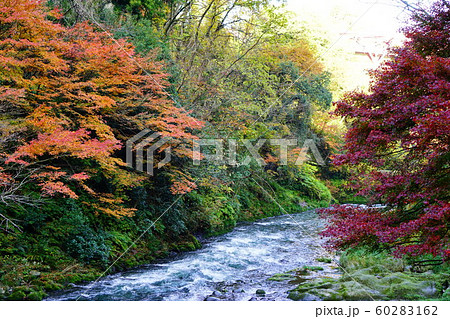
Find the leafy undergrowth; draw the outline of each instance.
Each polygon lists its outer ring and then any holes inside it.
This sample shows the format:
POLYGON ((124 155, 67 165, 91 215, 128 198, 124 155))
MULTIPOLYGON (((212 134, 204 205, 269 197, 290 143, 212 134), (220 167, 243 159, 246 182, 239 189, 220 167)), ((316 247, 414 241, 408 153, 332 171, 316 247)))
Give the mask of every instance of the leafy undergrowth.
POLYGON ((324 274, 322 276, 301 282, 297 287, 289 292, 289 298, 295 300, 324 300, 328 301, 337 300, 450 300, 450 290, 448 286, 450 279, 449 265, 432 266, 416 269, 403 259, 394 258, 385 252, 372 252, 363 248, 346 250, 340 258, 340 263, 343 270, 342 276, 338 278, 332 278, 324 274))
POLYGON ((263 218, 289 213, 297 213, 316 208, 328 206, 331 200, 331 196, 328 190, 320 181, 310 176, 311 184, 295 188, 290 185, 282 185, 273 179, 267 178, 262 182, 249 180, 233 189, 227 186, 211 187, 188 194, 184 209, 188 212, 187 224, 190 230, 203 233, 209 236, 213 236, 225 233, 233 229, 238 221, 252 221, 263 218))
POLYGON ((0 296, 7 300, 40 300, 46 296, 48 291, 58 290, 70 286, 71 283, 94 280, 101 274, 98 269, 77 263, 61 262, 57 267, 53 268, 40 262, 18 257, 5 256, 0 259, 1 267, 1 273, 0 296))
MULTIPOLYGON (((32 259, 45 259, 41 258, 20 257, 8 255, 0 257, 0 299, 11 300, 41 300, 51 291, 58 290, 70 287, 73 283, 85 282, 95 280, 103 274, 104 267, 81 262, 60 251, 59 255, 61 259, 57 263, 51 264, 45 262, 32 259)), ((194 250, 200 248, 201 244, 193 237, 186 240, 172 243, 163 243, 163 247, 159 250, 151 253, 146 245, 149 243, 144 242, 134 245, 129 254, 124 255, 111 272, 136 267, 168 256, 170 252, 178 252, 194 250)))

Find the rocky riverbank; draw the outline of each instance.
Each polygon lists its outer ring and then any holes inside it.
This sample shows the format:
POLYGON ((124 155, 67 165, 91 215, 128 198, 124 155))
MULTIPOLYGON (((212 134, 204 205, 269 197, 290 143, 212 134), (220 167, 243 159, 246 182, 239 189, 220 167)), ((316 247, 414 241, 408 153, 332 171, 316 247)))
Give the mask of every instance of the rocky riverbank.
POLYGON ((333 276, 317 267, 297 269, 274 276, 268 280, 280 280, 299 281, 298 286, 288 292, 288 299, 299 301, 321 300, 328 301, 351 300, 450 300, 450 291, 449 287, 450 277, 448 264, 437 267, 424 267, 420 269, 414 268, 403 260, 394 258, 384 253, 373 253, 362 250, 354 250, 345 252, 341 257, 339 266, 343 273, 340 277, 333 276))

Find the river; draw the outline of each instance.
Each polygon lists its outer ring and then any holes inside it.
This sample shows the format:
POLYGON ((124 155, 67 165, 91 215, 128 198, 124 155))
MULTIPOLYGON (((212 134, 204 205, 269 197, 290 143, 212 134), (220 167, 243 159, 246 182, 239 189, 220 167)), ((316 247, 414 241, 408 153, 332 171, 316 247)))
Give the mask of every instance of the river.
POLYGON ((320 275, 335 276, 339 274, 335 264, 327 264, 316 261, 318 257, 327 256, 322 247, 323 241, 318 234, 324 223, 313 210, 299 214, 278 216, 249 223, 240 224, 230 233, 209 239, 200 250, 180 254, 170 260, 107 276, 96 282, 75 286, 68 290, 57 292, 49 296, 46 300, 213 300, 287 300, 287 291, 295 287, 295 281, 272 281, 267 279, 274 275, 305 266, 320 266, 324 268, 320 275), (257 295, 257 290, 264 290, 265 295, 260 291, 257 295))

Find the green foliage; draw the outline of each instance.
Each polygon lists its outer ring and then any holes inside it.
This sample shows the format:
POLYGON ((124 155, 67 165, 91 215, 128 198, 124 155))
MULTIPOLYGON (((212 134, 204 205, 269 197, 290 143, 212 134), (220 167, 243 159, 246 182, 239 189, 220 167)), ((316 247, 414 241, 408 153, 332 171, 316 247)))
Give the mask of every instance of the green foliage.
POLYGON ((92 229, 85 225, 80 225, 73 230, 73 232, 69 233, 68 238, 64 244, 65 251, 71 256, 83 262, 95 263, 97 261, 104 265, 107 263, 110 249, 106 244, 105 239, 105 235, 101 233, 95 233, 92 229))
POLYGON ((340 264, 346 269, 351 270, 355 270, 365 268, 374 267, 380 271, 397 272, 405 270, 406 263, 404 260, 392 257, 388 252, 384 251, 374 251, 370 249, 366 248, 357 248, 353 249, 350 249, 346 251, 341 255, 340 260, 340 264))
POLYGON ((281 170, 280 176, 282 185, 284 185, 292 189, 299 191, 299 193, 305 197, 322 202, 326 203, 330 203, 332 198, 329 189, 320 181, 314 175, 316 168, 310 165, 306 164, 299 168, 295 167, 291 169, 289 166, 285 167, 281 170))
MULTIPOLYGON (((184 201, 184 210, 189 212, 187 224, 189 229, 211 235, 216 235, 231 230, 238 221, 250 221, 260 218, 290 213, 297 213, 311 208, 327 206, 331 198, 328 190, 317 180, 313 183, 298 184, 298 180, 292 180, 282 185, 269 175, 261 172, 259 177, 233 181, 234 185, 233 189, 224 186, 218 187, 204 187, 187 195, 184 201), (311 194, 316 194, 314 198, 311 194)), ((303 176, 312 179, 311 174, 303 176)))
POLYGON ((238 219, 238 214, 240 206, 235 197, 222 191, 224 190, 212 188, 193 192, 189 194, 187 199, 185 201, 186 208, 189 212, 188 223, 195 231, 202 231, 209 235, 217 235, 229 231, 235 226, 238 219))
POLYGON ((293 82, 298 95, 302 98, 302 103, 310 103, 316 105, 319 110, 326 110, 330 108, 332 100, 332 94, 329 90, 330 80, 330 74, 326 72, 318 74, 313 74, 307 73, 307 75, 292 61, 287 60, 280 63, 279 68, 279 76, 287 81, 293 82))
POLYGON ((349 203, 358 204, 367 204, 367 198, 362 196, 356 195, 356 191, 351 189, 347 180, 336 178, 325 180, 325 184, 330 191, 333 197, 338 203, 343 204, 351 204, 349 203))
POLYGON ((167 12, 167 6, 174 3, 183 1, 177 0, 113 0, 112 2, 120 8, 124 9, 132 13, 137 16, 147 18, 155 24, 159 23, 164 19, 167 12))
POLYGON ((413 272, 414 268, 408 260, 395 258, 386 251, 378 251, 365 247, 346 250, 340 259, 341 264, 349 274, 343 277, 343 281, 350 280, 356 280, 370 288, 382 292, 388 299, 413 300, 422 300, 431 299, 444 300, 448 297, 444 294, 450 278, 448 271, 449 266, 448 263, 434 268, 430 267, 427 272, 413 272))

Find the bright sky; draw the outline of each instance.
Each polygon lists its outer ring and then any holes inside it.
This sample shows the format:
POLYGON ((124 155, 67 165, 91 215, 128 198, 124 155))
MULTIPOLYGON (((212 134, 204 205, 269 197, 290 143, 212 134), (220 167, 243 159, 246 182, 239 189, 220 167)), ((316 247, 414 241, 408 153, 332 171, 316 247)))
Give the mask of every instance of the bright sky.
MULTIPOLYGON (((367 70, 376 67, 380 61, 373 62, 367 57, 353 55, 357 51, 368 50, 372 52, 383 52, 385 47, 369 41, 366 37, 383 36, 383 42, 393 38, 391 45, 400 45, 403 39, 399 29, 405 25, 409 15, 404 9, 399 0, 287 0, 287 9, 295 13, 298 17, 298 21, 305 22, 309 29, 319 36, 328 39, 328 47, 321 50, 322 61, 330 72, 336 75, 339 80, 339 86, 345 91, 357 88, 367 88, 369 81, 367 70), (362 40, 355 40, 362 36, 362 40), (364 43, 362 47, 360 41, 364 43)), ((407 0, 411 3, 423 2, 432 0, 407 0)))
POLYGON ((354 24, 349 32, 355 32, 361 35, 395 35, 402 24, 401 21, 406 20, 406 14, 402 13, 403 9, 394 5, 400 3, 395 0, 304 0, 288 0, 288 9, 298 14, 303 19, 307 16, 311 17, 314 21, 330 28, 338 28, 333 31, 342 32, 346 32, 350 28, 349 24, 354 24))

